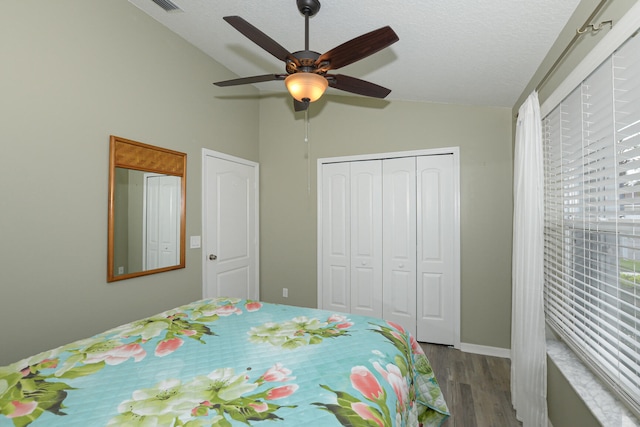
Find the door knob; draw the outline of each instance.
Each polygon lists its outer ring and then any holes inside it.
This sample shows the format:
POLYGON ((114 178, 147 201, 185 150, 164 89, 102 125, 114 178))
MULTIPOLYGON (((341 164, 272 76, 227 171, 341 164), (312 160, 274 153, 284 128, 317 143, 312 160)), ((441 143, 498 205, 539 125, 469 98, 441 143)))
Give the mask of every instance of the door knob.
POLYGON ((213 254, 210 254, 209 257, 210 260, 216 260, 217 258, 217 256, 213 254))

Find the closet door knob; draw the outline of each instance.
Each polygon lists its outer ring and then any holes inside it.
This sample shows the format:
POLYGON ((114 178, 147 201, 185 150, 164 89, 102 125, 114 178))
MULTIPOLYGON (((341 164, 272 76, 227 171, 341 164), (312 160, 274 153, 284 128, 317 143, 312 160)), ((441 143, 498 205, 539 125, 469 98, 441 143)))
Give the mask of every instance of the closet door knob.
POLYGON ((209 257, 210 260, 216 260, 217 258, 217 256, 213 254, 210 254, 209 257))

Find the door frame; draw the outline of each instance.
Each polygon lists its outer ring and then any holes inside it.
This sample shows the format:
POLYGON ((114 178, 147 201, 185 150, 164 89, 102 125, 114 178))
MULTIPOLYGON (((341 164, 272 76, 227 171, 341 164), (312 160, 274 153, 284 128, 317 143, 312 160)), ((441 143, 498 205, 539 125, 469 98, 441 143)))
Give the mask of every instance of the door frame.
POLYGON ((260 253, 259 226, 260 219, 259 214, 259 163, 248 160, 212 150, 206 148, 202 148, 201 169, 201 186, 202 190, 201 199, 201 210, 202 232, 201 251, 202 273, 202 296, 205 297, 208 282, 207 263, 207 244, 206 239, 208 234, 207 215, 207 198, 208 194, 207 171, 207 158, 212 157, 245 165, 253 168, 254 172, 254 180, 255 186, 254 190, 255 206, 254 218, 255 236, 255 281, 258 292, 258 298, 260 293, 260 270, 259 251, 260 253))
POLYGON ((322 270, 322 228, 323 221, 322 214, 322 173, 324 164, 342 162, 360 161, 422 156, 445 155, 453 155, 454 215, 453 221, 454 225, 453 240, 454 248, 453 264, 454 308, 454 348, 460 349, 461 345, 460 329, 461 325, 461 268, 460 220, 460 147, 445 147, 441 148, 393 152, 323 158, 317 159, 317 278, 317 294, 318 308, 321 308, 322 300, 322 289, 321 284, 323 283, 322 270))

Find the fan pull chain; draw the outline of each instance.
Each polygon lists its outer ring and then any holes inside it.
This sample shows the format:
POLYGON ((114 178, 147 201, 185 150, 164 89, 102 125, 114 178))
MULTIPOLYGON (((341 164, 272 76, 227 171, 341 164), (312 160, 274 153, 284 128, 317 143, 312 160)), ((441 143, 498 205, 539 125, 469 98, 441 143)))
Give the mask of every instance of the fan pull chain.
POLYGON ((310 147, 311 149, 309 138, 309 125, 308 108, 305 112, 305 142, 307 149, 307 185, 308 195, 312 194, 311 193, 311 164, 310 160, 311 156, 310 147))

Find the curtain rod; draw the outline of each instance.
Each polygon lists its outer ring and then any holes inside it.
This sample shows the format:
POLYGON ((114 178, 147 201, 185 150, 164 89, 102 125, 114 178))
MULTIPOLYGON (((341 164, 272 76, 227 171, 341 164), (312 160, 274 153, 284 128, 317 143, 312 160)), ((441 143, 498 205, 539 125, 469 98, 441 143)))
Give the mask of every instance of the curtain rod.
POLYGON ((574 36, 538 84, 535 90, 539 92, 541 88, 555 71, 581 36, 586 33, 589 28, 593 31, 599 31, 603 24, 612 24, 612 21, 606 21, 595 27, 591 22, 609 0, 601 0, 599 4, 598 4, 582 26, 577 30, 574 36))

